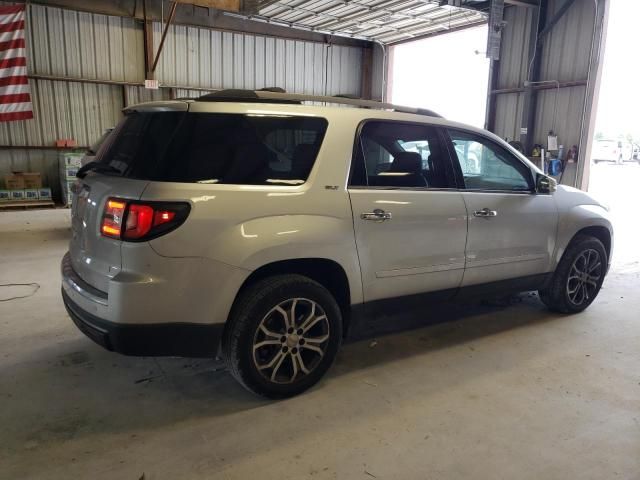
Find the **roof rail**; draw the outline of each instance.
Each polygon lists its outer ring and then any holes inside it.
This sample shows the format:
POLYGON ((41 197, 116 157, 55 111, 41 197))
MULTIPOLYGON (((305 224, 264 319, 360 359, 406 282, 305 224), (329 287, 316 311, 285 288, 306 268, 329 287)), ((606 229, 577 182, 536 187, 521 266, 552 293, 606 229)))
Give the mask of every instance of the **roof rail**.
POLYGON ((443 118, 439 114, 427 109, 402 106, 381 102, 356 98, 347 95, 333 96, 325 96, 313 95, 280 93, 281 89, 271 88, 266 88, 261 90, 247 90, 233 89, 221 90, 198 97, 196 101, 229 102, 266 103, 299 104, 303 102, 320 102, 352 106, 363 108, 388 110, 398 112, 415 114, 443 118))

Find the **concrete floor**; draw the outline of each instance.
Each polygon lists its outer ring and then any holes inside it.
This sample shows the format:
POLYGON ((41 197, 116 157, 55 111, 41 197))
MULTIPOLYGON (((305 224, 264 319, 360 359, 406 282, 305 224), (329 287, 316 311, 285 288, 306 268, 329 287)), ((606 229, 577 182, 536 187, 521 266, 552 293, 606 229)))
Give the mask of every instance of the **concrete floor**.
MULTIPOLYGON (((582 315, 561 316, 548 313, 535 296, 523 295, 510 305, 427 310, 423 327, 347 344, 326 379, 308 393, 286 401, 270 402, 255 398, 240 388, 216 362, 207 360, 130 358, 104 351, 79 333, 65 314, 59 295, 58 263, 67 245, 68 210, 0 213, 0 283, 37 282, 41 288, 30 298, 0 302, 0 479, 162 479, 247 478, 444 479, 477 478, 498 479, 640 479, 640 256, 637 250, 637 201, 630 201, 640 182, 640 166, 600 166, 594 171, 594 187, 608 195, 619 224, 615 265, 596 303, 582 315)), ((31 292, 31 288, 1 288, 0 299, 31 292)))

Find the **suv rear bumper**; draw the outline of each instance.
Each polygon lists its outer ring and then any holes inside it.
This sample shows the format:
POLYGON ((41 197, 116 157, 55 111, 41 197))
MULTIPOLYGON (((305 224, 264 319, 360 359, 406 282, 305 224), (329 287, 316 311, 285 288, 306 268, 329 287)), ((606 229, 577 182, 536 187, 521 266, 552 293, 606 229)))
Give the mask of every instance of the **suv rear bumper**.
POLYGON ((102 319, 84 310, 70 298, 63 288, 62 296, 65 307, 69 315, 80 331, 95 342, 108 350, 135 356, 167 356, 208 357, 215 356, 218 351, 224 325, 220 324, 207 325, 182 323, 164 324, 119 324, 102 319))

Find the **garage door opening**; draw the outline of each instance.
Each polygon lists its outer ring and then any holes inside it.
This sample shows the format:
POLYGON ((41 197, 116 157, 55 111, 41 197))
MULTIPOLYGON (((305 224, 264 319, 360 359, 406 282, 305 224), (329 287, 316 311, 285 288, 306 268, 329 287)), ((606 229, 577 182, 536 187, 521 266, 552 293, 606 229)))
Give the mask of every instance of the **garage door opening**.
POLYGON ((638 257, 634 243, 638 232, 636 222, 627 220, 636 216, 634 196, 638 198, 637 187, 640 183, 640 123, 637 118, 640 111, 640 91, 637 87, 637 80, 640 75, 640 65, 636 60, 640 54, 640 45, 629 41, 629 33, 637 30, 637 20, 640 16, 640 4, 636 2, 620 2, 612 1, 610 5, 607 34, 604 53, 602 77, 597 106, 596 126, 591 156, 589 191, 610 207, 616 230, 616 250, 613 261, 619 264, 628 264, 638 257))
POLYGON ((390 49, 389 98, 394 103, 431 109, 449 119, 480 127, 484 126, 489 71, 490 63, 485 54, 487 39, 487 26, 480 26, 395 46, 390 49))

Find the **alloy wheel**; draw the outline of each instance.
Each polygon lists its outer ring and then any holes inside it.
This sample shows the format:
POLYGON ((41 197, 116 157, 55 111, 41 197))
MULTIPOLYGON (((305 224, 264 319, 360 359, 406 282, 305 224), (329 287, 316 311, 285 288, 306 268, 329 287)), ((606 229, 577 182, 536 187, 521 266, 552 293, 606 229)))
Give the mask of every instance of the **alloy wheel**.
POLYGON ((566 291, 570 302, 577 306, 594 298, 597 293, 603 272, 603 266, 601 257, 599 252, 593 249, 588 249, 581 252, 574 261, 570 269, 566 287, 566 291))
POLYGON ((261 321, 255 333, 252 347, 254 364, 260 374, 270 382, 282 384, 290 384, 301 379, 311 373, 320 363, 326 352, 330 336, 330 324, 325 312, 319 304, 309 299, 303 298, 292 298, 279 303, 266 314, 261 321))

